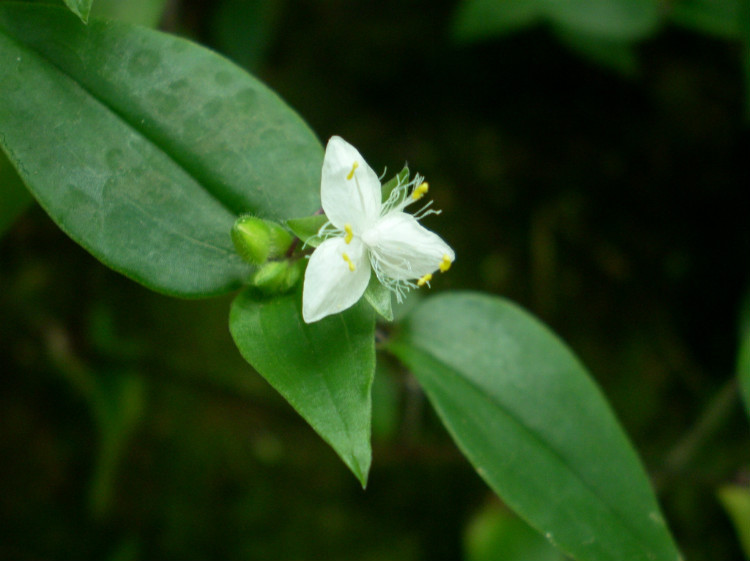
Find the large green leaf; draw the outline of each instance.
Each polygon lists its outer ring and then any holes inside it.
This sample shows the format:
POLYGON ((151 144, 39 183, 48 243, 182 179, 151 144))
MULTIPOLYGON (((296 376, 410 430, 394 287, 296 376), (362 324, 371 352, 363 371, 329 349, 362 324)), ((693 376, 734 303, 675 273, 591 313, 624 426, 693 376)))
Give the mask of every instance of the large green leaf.
POLYGON ((582 561, 674 561, 679 558, 642 466, 601 393, 572 352, 542 324, 517 307, 501 299, 480 294, 464 293, 426 299, 409 314, 398 334, 387 347, 413 370, 455 441, 480 474, 511 508, 566 553, 582 561))
POLYGON ((230 317, 230 331, 244 358, 279 392, 334 449, 364 486, 366 482, 371 460, 370 436, 371 418, 371 389, 375 365, 374 334, 374 312, 365 301, 346 311, 308 325, 302 320, 300 293, 264 300, 247 289, 237 297, 232 306, 230 317))
POLYGON ((265 86, 226 59, 187 41, 127 24, 92 20, 87 27, 65 10, 40 5, 0 4, 0 143, 32 193, 62 229, 107 265, 158 291, 183 296, 206 296, 236 289, 251 271, 235 253, 229 234, 236 215, 247 212, 274 220, 310 214, 319 207, 318 181, 323 148, 302 120, 265 86))

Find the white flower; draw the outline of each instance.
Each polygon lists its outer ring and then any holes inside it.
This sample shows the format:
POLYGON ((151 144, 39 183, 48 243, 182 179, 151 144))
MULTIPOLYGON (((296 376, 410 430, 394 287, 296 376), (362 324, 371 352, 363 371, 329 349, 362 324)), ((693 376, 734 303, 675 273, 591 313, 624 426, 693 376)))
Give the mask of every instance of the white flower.
POLYGON ((405 291, 429 283, 435 270, 447 271, 455 258, 454 251, 438 236, 420 225, 417 220, 436 211, 428 210, 429 202, 416 216, 403 212, 404 208, 422 197, 429 187, 418 174, 413 181, 399 183, 383 203, 380 180, 355 148, 341 138, 334 135, 328 142, 322 168, 321 189, 322 207, 329 221, 318 234, 325 239, 311 256, 305 275, 303 291, 303 319, 308 324, 351 307, 362 297, 369 283, 372 268, 380 282, 394 292, 400 302, 405 291))

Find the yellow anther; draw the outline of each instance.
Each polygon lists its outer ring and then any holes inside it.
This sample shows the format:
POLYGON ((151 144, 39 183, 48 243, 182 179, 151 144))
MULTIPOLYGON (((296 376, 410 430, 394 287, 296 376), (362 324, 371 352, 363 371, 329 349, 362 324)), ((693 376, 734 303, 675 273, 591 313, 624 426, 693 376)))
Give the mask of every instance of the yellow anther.
POLYGON ((427 182, 422 182, 419 186, 415 188, 411 195, 414 200, 418 200, 424 196, 429 190, 429 186, 427 182))
POLYGON ((352 168, 348 175, 347 176, 347 180, 351 180, 353 178, 355 170, 358 168, 359 164, 357 161, 355 161, 352 166, 352 168))
POLYGON ((449 270, 452 264, 452 262, 450 258, 447 254, 444 254, 441 262, 439 266, 439 268, 441 272, 445 272, 449 270))
POLYGON ((350 271, 353 272, 355 271, 355 266, 353 262, 351 260, 347 253, 342 253, 342 257, 344 260, 348 265, 350 271))
POLYGON ((345 239, 345 243, 349 245, 353 238, 353 232, 350 224, 346 223, 344 227, 346 234, 345 239))
POLYGON ((424 286, 427 283, 433 278, 432 274, 429 273, 418 279, 417 284, 420 287, 424 286))

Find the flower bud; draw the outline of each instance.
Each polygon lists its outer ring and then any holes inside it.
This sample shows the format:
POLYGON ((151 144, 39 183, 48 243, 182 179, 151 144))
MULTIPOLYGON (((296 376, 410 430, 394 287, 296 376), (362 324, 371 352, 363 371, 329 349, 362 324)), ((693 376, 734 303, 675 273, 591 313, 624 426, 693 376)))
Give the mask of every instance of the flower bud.
POLYGON ((252 278, 252 284, 265 293, 270 294, 280 294, 288 291, 295 286, 301 277, 304 262, 299 260, 294 262, 284 260, 282 261, 274 261, 268 262, 261 266, 252 278))
POLYGON ((258 265, 265 263, 270 259, 282 257, 290 247, 294 239, 290 233, 277 223, 248 215, 238 218, 234 224, 231 233, 233 242, 238 253, 247 261, 253 264, 258 265))

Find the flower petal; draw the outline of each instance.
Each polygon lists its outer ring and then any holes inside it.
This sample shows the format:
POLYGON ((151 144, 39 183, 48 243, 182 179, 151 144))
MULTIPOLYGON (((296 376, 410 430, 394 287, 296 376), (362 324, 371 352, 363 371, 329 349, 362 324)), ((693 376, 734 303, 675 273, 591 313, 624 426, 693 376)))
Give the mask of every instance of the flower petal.
POLYGON ((371 226, 379 218, 381 206, 381 185, 378 177, 361 155, 354 147, 338 136, 332 136, 327 145, 322 169, 321 186, 321 198, 324 212, 333 225, 343 230, 346 224, 350 225, 355 235, 359 235, 371 226))
POLYGON ((306 323, 312 323, 332 314, 338 313, 352 306, 362 297, 368 284, 370 276, 370 265, 366 249, 359 239, 354 238, 348 245, 342 237, 328 239, 316 249, 310 258, 305 275, 303 289, 303 318, 306 323))
POLYGON ((395 211, 385 215, 369 230, 365 232, 362 238, 365 244, 369 247, 375 270, 394 280, 410 280, 417 279, 440 268, 441 264, 447 258, 448 265, 454 261, 455 253, 439 236, 423 227, 411 214, 395 211))

